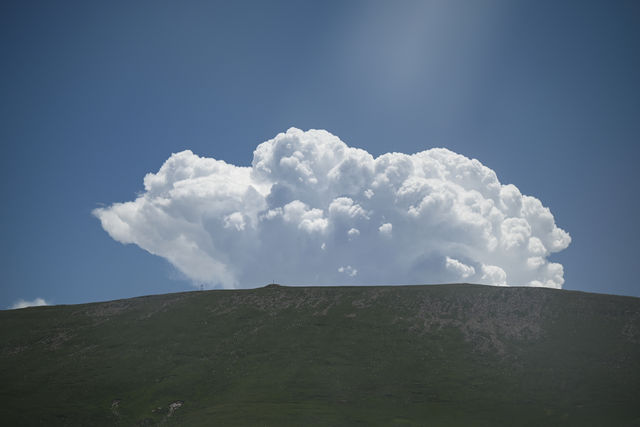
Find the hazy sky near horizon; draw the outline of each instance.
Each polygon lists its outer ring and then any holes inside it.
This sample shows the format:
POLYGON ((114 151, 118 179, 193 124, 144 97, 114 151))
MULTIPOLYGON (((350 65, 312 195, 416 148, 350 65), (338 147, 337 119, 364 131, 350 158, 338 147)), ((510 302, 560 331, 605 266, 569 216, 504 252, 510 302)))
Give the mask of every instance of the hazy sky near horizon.
MULTIPOLYGON (((94 209, 132 200, 145 191, 144 175, 156 172, 171 155, 184 150, 239 166, 250 166, 257 145, 290 128, 327 130, 350 146, 361 148, 375 157, 391 152, 412 154, 440 146, 479 162, 494 171, 502 184, 510 184, 549 207, 558 226, 571 234, 571 245, 547 258, 564 266, 564 289, 640 296, 636 270, 640 237, 637 190, 640 125, 640 6, 634 1, 541 2, 537 1, 277 2, 93 2, 4 2, 0 7, 0 50, 2 61, 0 136, 2 143, 1 265, 0 308, 30 302, 77 303, 193 289, 192 282, 162 258, 133 245, 124 245, 112 239, 92 213, 94 209)), ((264 277, 289 285, 287 277, 264 277)))

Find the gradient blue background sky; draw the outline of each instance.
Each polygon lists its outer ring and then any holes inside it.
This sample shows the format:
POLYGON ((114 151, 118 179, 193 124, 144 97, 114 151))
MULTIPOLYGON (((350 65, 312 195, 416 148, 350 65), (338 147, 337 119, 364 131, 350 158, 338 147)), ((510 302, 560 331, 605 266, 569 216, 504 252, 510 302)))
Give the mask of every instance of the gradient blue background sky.
POLYGON ((640 109, 640 3, 635 1, 471 1, 379 2, 338 1, 246 2, 3 2, 0 7, 0 79, 1 202, 0 307, 8 307, 17 300, 41 297, 52 303, 76 303, 193 289, 167 262, 132 245, 124 246, 111 239, 90 212, 99 205, 134 199, 147 172, 155 172, 171 153, 186 149, 238 165, 249 165, 255 145, 290 127, 327 129, 349 144, 378 155, 390 151, 412 153, 440 145, 477 160, 494 169, 503 184, 510 183, 549 206, 558 224, 572 235, 570 248, 550 258, 565 265, 566 289, 640 296, 637 275, 640 235, 638 212, 640 109))

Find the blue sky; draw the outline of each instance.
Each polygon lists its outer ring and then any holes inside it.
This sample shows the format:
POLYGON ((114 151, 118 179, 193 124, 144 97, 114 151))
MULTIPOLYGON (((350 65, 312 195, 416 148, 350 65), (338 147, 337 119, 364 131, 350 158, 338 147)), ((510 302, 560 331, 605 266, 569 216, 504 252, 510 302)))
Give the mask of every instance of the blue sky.
POLYGON ((200 155, 248 167, 256 146, 291 127, 326 129, 351 146, 362 148, 375 156, 388 152, 413 153, 440 146, 481 162, 495 171, 503 184, 512 183, 550 208, 557 225, 571 233, 572 245, 549 258, 564 265, 565 289, 640 296, 636 270, 640 233, 637 221, 638 141, 640 134, 640 8, 637 2, 440 1, 428 2, 296 2, 63 2, 4 2, 0 8, 0 52, 2 60, 0 135, 2 143, 0 228, 2 236, 0 306, 7 307, 19 300, 42 298, 51 303, 76 303, 192 289, 192 285, 164 259, 111 239, 91 212, 97 207, 134 199, 143 189, 143 176, 158 169, 172 153, 188 149, 200 155))

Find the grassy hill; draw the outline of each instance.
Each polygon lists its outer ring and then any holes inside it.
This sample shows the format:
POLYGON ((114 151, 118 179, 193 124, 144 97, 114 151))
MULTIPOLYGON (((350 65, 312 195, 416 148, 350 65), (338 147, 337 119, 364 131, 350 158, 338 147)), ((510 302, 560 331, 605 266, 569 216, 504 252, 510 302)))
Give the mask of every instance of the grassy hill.
POLYGON ((251 290, 194 292, 151 296, 109 302, 0 311, 0 419, 3 425, 185 425, 264 425, 269 426, 292 425, 573 425, 588 426, 640 425, 640 299, 537 288, 505 288, 471 285, 379 287, 270 287, 251 290))

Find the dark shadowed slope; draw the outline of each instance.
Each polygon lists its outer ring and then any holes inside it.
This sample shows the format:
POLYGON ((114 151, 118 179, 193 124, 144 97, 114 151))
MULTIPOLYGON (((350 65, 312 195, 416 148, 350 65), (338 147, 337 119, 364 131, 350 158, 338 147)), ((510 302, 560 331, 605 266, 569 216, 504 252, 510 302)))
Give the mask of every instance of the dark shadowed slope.
POLYGON ((3 425, 423 425, 632 425, 640 423, 640 299, 536 288, 503 288, 469 285, 385 287, 269 287, 252 290, 195 292, 153 296, 85 305, 42 307, 0 312, 0 415, 3 425))

